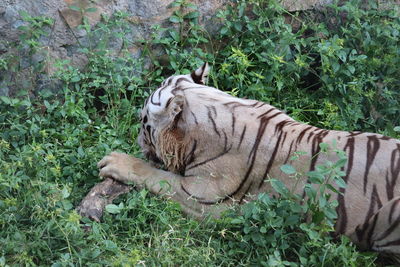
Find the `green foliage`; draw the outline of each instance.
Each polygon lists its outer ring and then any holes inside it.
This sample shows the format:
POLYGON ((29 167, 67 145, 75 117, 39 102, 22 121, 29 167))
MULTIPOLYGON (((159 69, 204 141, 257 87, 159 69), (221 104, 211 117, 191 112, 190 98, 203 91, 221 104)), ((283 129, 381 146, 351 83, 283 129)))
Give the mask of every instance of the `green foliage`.
MULTIPOLYGON (((17 84, 21 87, 17 93, 24 95, 26 95, 28 91, 32 90, 32 84, 26 81, 24 75, 33 76, 33 74, 41 74, 46 66, 46 61, 48 58, 48 48, 43 43, 48 33, 48 29, 55 23, 52 19, 44 17, 32 17, 26 11, 21 11, 20 14, 24 24, 18 27, 19 33, 19 42, 12 44, 4 44, 10 47, 11 52, 5 53, 0 55, 0 84, 2 85, 11 86, 17 84)), ((0 39, 0 45, 3 43, 0 39)))
MULTIPOLYGON (((153 26, 151 40, 132 40, 127 14, 117 13, 110 17, 103 16, 102 21, 92 28, 85 17, 79 29, 86 32, 86 37, 79 40, 79 51, 86 55, 89 63, 81 70, 71 67, 68 62, 58 62, 55 78, 61 81, 59 96, 43 89, 36 99, 0 97, 0 266, 107 266, 158 265, 233 266, 248 265, 287 266, 374 266, 375 256, 359 253, 345 237, 335 241, 331 236, 337 205, 330 195, 344 185, 341 168, 346 163, 343 153, 332 148, 339 158, 339 162, 328 162, 307 173, 302 173, 289 164, 280 167, 283 172, 293 178, 293 187, 286 186, 276 177, 268 181, 277 197, 262 193, 256 201, 244 205, 239 213, 232 211, 218 221, 197 222, 183 217, 178 205, 150 195, 144 190, 123 196, 107 207, 103 223, 95 223, 81 217, 73 210, 91 187, 99 181, 96 162, 107 153, 116 150, 140 156, 135 140, 140 126, 136 115, 144 100, 166 76, 176 73, 188 73, 206 60, 214 66, 210 83, 235 95, 262 100, 286 110, 294 117, 318 126, 348 130, 352 129, 378 131, 395 136, 399 131, 399 92, 400 55, 398 51, 399 17, 396 9, 382 10, 372 2, 366 9, 354 0, 340 6, 333 5, 316 13, 289 14, 274 1, 237 1, 218 14, 223 26, 212 39, 198 21, 198 8, 186 0, 177 0, 172 3, 171 27, 153 26), (302 202, 294 190, 303 176, 309 180, 305 188, 307 198, 302 202), (132 53, 131 45, 141 46, 141 53, 132 53), (120 51, 114 52, 115 42, 120 42, 120 51)), ((43 53, 43 39, 53 22, 47 18, 31 17, 23 12, 24 25, 15 51, 33 64, 32 72, 41 73, 47 57, 37 60, 37 55, 43 53)), ((0 69, 17 73, 22 65, 21 57, 1 56, 0 69)), ((70 6, 83 14, 96 11, 91 7, 86 9, 70 6)), ((321 144, 321 153, 328 153, 328 146, 321 144)), ((297 152, 291 160, 301 157, 303 153, 297 152)))
POLYGON ((345 236, 334 242, 328 233, 333 230, 325 224, 318 223, 314 219, 304 222, 304 216, 313 210, 307 205, 301 205, 292 199, 301 197, 289 193, 288 189, 277 180, 274 180, 274 187, 278 187, 280 191, 285 191, 289 194, 281 194, 280 198, 273 198, 266 194, 259 195, 257 200, 249 203, 242 207, 242 216, 232 215, 232 219, 226 225, 226 240, 225 249, 232 259, 244 265, 269 266, 374 266, 374 255, 360 254, 345 236))
POLYGON ((218 83, 219 87, 240 92, 238 96, 245 96, 267 101, 286 110, 296 118, 318 126, 343 130, 360 129, 372 131, 381 131, 394 135, 393 127, 400 124, 398 109, 400 98, 397 88, 399 87, 400 59, 398 51, 399 43, 400 21, 398 8, 382 9, 373 1, 365 6, 359 1, 347 1, 343 6, 331 5, 318 13, 304 14, 293 16, 281 8, 273 1, 239 1, 236 7, 228 7, 225 11, 220 11, 219 16, 225 22, 220 32, 222 38, 231 40, 225 48, 219 52, 217 59, 218 83), (294 27, 286 23, 289 19, 293 22, 294 27))
POLYGON ((153 60, 153 64, 169 75, 174 74, 187 74, 197 67, 204 61, 213 62, 213 55, 203 50, 210 42, 208 34, 202 26, 200 26, 198 20, 199 14, 197 6, 185 0, 176 0, 169 5, 175 10, 169 20, 172 24, 169 28, 164 28, 158 25, 154 25, 152 39, 148 45, 152 49, 147 50, 153 60), (152 51, 157 51, 160 47, 163 53, 167 57, 160 62, 152 51))
MULTIPOLYGON (((326 161, 323 165, 317 165, 314 171, 310 171, 305 174, 296 171, 292 165, 285 165, 281 167, 282 171, 294 179, 293 184, 288 187, 279 180, 270 178, 269 182, 275 193, 275 198, 268 194, 260 194, 257 200, 242 206, 239 217, 236 212, 231 212, 224 220, 227 233, 229 233, 227 245, 228 254, 240 262, 244 258, 247 264, 262 266, 373 266, 374 255, 361 255, 346 237, 342 237, 337 242, 333 242, 334 222, 337 217, 336 211, 337 201, 331 199, 332 193, 339 193, 336 187, 331 186, 335 183, 340 187, 345 187, 342 177, 344 175, 342 169, 346 162, 345 152, 335 149, 331 150, 329 144, 320 144, 322 154, 329 154, 333 152, 340 158, 337 162, 326 161), (304 176, 308 182, 302 189, 306 194, 306 199, 299 193, 295 192, 299 181, 304 176)), ((291 160, 297 160, 302 153, 296 153, 291 160)))
POLYGON ((44 17, 33 17, 29 15, 25 10, 20 12, 21 17, 26 24, 17 28, 22 32, 19 36, 20 41, 19 46, 21 48, 28 48, 29 54, 33 54, 37 52, 37 48, 40 47, 39 39, 42 37, 47 35, 47 33, 44 29, 45 26, 50 26, 54 23, 52 19, 44 17))

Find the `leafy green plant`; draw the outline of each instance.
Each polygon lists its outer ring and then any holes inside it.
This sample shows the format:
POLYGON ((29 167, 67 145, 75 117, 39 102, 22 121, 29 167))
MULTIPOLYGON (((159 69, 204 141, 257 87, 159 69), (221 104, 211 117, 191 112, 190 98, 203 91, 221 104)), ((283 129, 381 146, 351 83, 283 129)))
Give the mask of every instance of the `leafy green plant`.
POLYGON ((0 84, 7 86, 16 86, 23 87, 17 92, 25 95, 32 90, 33 85, 27 81, 26 76, 31 77, 43 73, 48 57, 48 47, 43 44, 43 40, 49 33, 49 29, 54 23, 53 19, 39 16, 40 17, 32 17, 26 11, 21 11, 20 14, 24 24, 18 27, 20 33, 18 42, 11 44, 7 44, 10 48, 9 52, 0 55, 0 84))
POLYGON ((315 14, 306 13, 300 16, 288 13, 273 1, 238 1, 236 5, 218 13, 224 23, 220 31, 220 38, 231 40, 225 48, 219 51, 216 57, 220 88, 239 91, 239 96, 248 96, 270 102, 286 110, 296 118, 318 126, 342 130, 359 129, 395 134, 392 127, 399 125, 398 107, 400 98, 397 89, 399 82, 398 75, 399 71, 398 37, 400 24, 398 8, 382 9, 373 0, 364 5, 359 1, 348 1, 343 5, 333 4, 315 14), (285 22, 289 19, 294 22, 295 28, 285 22))
POLYGON ((202 62, 214 62, 213 55, 204 50, 208 46, 210 41, 208 33, 202 27, 198 22, 199 12, 197 6, 185 0, 177 0, 171 3, 170 7, 175 9, 169 20, 172 24, 171 27, 163 28, 158 25, 153 26, 153 33, 152 38, 148 44, 148 50, 146 50, 156 66, 160 67, 163 72, 169 74, 188 74, 202 62), (159 60, 152 51, 157 50, 161 48, 166 57, 159 60))
POLYGON ((29 15, 26 11, 21 11, 20 14, 26 25, 20 26, 19 29, 22 32, 19 36, 20 41, 19 48, 27 48, 27 51, 31 54, 37 53, 37 48, 41 46, 39 42, 40 38, 49 34, 44 29, 45 26, 50 26, 54 23, 52 19, 45 17, 33 17, 29 15))
MULTIPOLYGON (((292 165, 287 164, 282 166, 281 170, 293 178, 295 182, 287 186, 277 179, 268 179, 274 192, 260 194, 256 200, 244 205, 240 209, 240 216, 233 212, 224 219, 228 222, 227 228, 229 232, 228 244, 230 256, 239 258, 244 257, 251 265, 266 266, 373 266, 374 255, 361 255, 346 237, 342 237, 335 243, 331 235, 334 231, 334 223, 337 216, 336 211, 337 201, 331 199, 332 193, 340 194, 338 188, 346 186, 342 178, 345 175, 342 170, 346 162, 346 157, 343 151, 333 149, 327 144, 321 142, 320 146, 322 155, 334 153, 340 159, 336 162, 327 161, 305 174, 296 171, 292 165), (308 181, 302 189, 304 196, 300 193, 294 191, 299 181, 305 177, 308 181), (272 197, 270 193, 273 193, 277 197, 272 197)), ((290 160, 297 160, 303 153, 298 152, 290 160)))

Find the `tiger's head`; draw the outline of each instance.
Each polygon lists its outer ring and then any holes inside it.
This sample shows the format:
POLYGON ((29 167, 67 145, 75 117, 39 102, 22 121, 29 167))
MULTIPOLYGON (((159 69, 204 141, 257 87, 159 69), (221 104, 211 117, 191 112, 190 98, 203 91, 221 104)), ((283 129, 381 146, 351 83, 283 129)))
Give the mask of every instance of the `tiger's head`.
POLYGON ((186 87, 190 87, 190 83, 200 85, 206 84, 209 71, 209 67, 206 62, 203 66, 194 71, 190 74, 172 76, 163 81, 160 87, 156 90, 146 99, 141 114, 141 127, 138 138, 138 142, 145 157, 155 163, 164 163, 169 170, 181 173, 184 163, 183 155, 186 147, 185 130, 182 126, 181 128, 182 114, 185 104, 185 100, 182 91, 182 86, 184 82, 186 87), (172 153, 175 156, 171 157, 172 153))

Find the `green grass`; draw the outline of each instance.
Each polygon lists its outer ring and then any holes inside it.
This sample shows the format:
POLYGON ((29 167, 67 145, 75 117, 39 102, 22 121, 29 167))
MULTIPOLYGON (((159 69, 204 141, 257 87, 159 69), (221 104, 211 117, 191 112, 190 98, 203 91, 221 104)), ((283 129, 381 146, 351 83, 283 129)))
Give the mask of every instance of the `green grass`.
MULTIPOLYGON (((291 194, 274 201, 264 196, 254 203, 244 206, 241 213, 233 211, 220 220, 195 221, 184 216, 177 205, 143 191, 134 191, 115 200, 117 211, 106 212, 101 223, 92 222, 79 216, 74 209, 93 185, 99 182, 96 164, 104 155, 115 150, 141 157, 136 141, 139 127, 137 115, 144 100, 167 76, 176 73, 187 73, 206 60, 213 66, 210 84, 236 95, 265 101, 285 110, 296 119, 321 127, 345 130, 359 130, 380 132, 394 137, 399 136, 399 77, 400 69, 399 39, 400 23, 396 8, 384 11, 372 4, 368 10, 361 9, 358 2, 352 1, 342 7, 332 6, 316 14, 289 14, 273 2, 255 1, 252 5, 243 0, 217 15, 227 21, 212 39, 197 22, 196 8, 185 1, 175 1, 176 6, 192 10, 186 16, 183 9, 177 9, 171 18, 176 27, 166 28, 156 27, 151 40, 144 42, 142 58, 132 58, 126 49, 131 44, 143 45, 143 40, 127 40, 129 28, 123 13, 117 13, 92 29, 86 22, 81 26, 91 39, 102 34, 103 41, 79 49, 88 55, 89 62, 85 70, 74 69, 65 62, 59 62, 59 70, 54 78, 62 81, 57 95, 45 89, 33 99, 23 89, 18 98, 0 97, 0 266, 131 266, 135 265, 158 266, 238 266, 242 265, 291 266, 375 266, 376 255, 359 253, 347 239, 333 240, 329 234, 332 229, 329 219, 326 215, 320 224, 303 223, 304 210, 298 208, 291 194), (120 37, 125 43, 120 56, 109 54, 107 41, 120 37), (285 16, 295 20, 301 18, 304 22, 296 29, 285 23, 285 16), (162 49, 168 60, 161 60, 154 54, 154 48, 162 49), (330 16, 338 19, 333 25, 329 20, 330 16)), ((18 51, 28 48, 24 43, 35 44, 32 54, 40 50, 39 43, 34 42, 51 21, 41 18, 32 18, 24 13, 24 18, 29 24, 23 30, 18 51)), ((0 56, 0 67, 9 73, 19 71, 14 62, 0 56)), ((40 63, 33 69, 40 73, 43 67, 40 63)))

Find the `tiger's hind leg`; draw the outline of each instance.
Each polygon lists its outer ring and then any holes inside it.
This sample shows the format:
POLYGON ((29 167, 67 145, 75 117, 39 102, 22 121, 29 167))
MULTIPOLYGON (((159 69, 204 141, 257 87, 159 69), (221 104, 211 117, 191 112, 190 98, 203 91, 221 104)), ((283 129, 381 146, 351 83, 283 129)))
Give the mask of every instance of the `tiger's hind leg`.
POLYGON ((363 249, 370 249, 384 254, 393 255, 396 260, 400 259, 400 197, 396 197, 384 205, 367 221, 363 224, 357 226, 355 230, 350 236, 353 242, 363 249))

